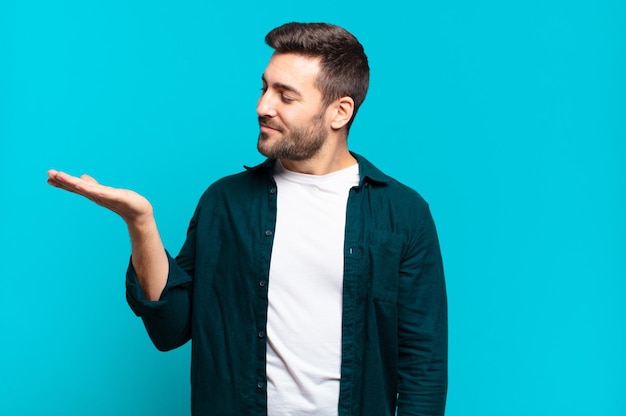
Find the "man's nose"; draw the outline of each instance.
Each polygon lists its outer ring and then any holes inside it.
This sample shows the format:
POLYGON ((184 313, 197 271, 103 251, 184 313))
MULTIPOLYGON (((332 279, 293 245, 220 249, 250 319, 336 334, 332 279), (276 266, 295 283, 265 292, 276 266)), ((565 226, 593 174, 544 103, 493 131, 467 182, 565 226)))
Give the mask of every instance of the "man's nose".
POLYGON ((273 117, 277 114, 276 110, 275 101, 267 91, 261 95, 258 101, 256 110, 258 115, 261 116, 273 117))

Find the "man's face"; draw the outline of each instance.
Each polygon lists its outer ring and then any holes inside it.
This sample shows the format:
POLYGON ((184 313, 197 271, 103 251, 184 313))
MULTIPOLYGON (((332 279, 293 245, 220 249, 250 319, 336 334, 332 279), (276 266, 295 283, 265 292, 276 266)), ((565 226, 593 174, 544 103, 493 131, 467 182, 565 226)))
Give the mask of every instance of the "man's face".
POLYGON ((313 58, 291 53, 273 55, 262 77, 263 84, 262 93, 257 105, 257 113, 259 118, 260 130, 257 146, 260 153, 270 158, 296 160, 306 160, 314 157, 326 141, 330 130, 329 123, 326 122, 326 108, 322 108, 323 98, 321 93, 314 85, 320 71, 319 58, 313 58))

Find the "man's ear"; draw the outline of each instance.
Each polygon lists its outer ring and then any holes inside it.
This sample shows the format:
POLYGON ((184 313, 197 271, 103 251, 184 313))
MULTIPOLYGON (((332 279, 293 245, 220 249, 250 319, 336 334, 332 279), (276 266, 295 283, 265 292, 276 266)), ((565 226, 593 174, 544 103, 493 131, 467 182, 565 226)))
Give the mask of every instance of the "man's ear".
POLYGON ((338 130, 346 126, 351 119, 354 113, 354 101, 351 97, 347 96, 340 97, 335 103, 334 106, 335 110, 331 122, 331 126, 333 129, 338 130))

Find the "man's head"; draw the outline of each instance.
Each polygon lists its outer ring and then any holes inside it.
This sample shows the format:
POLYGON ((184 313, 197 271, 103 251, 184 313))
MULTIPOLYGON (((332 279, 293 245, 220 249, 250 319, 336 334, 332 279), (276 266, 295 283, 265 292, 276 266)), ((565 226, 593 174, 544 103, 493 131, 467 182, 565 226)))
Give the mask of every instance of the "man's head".
POLYGON ((319 57, 321 70, 316 82, 316 87, 322 92, 324 106, 328 106, 337 99, 344 96, 351 97, 354 102, 354 110, 351 118, 346 127, 349 129, 356 114, 366 95, 369 83, 369 67, 367 57, 361 44, 353 35, 341 27, 324 23, 287 23, 270 31, 265 38, 266 43, 278 53, 294 53, 312 57, 319 57))
POLYGON ((310 24, 289 23, 273 30, 266 36, 266 42, 276 50, 262 76, 263 88, 257 107, 261 130, 257 149, 266 156, 279 159, 299 161, 307 160, 329 151, 336 146, 345 147, 345 140, 357 109, 365 97, 369 76, 367 59, 359 42, 345 30, 336 26, 318 23, 310 24))

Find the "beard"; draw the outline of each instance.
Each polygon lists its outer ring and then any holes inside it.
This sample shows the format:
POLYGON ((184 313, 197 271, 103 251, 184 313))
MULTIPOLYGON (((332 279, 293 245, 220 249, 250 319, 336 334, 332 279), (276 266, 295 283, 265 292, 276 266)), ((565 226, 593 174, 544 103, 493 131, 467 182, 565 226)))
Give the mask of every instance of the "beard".
POLYGON ((292 127, 286 133, 282 126, 274 124, 270 118, 259 116, 259 123, 278 130, 273 134, 278 134, 283 136, 272 140, 269 134, 261 132, 258 139, 257 148, 260 153, 268 158, 301 161, 310 159, 315 156, 326 141, 328 136, 324 129, 323 121, 324 117, 323 111, 313 117, 310 123, 306 127, 298 126, 292 127))

